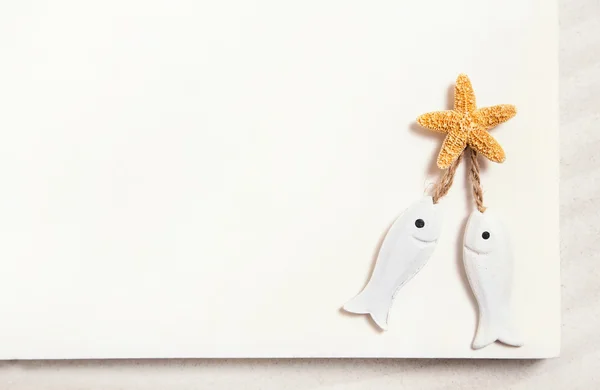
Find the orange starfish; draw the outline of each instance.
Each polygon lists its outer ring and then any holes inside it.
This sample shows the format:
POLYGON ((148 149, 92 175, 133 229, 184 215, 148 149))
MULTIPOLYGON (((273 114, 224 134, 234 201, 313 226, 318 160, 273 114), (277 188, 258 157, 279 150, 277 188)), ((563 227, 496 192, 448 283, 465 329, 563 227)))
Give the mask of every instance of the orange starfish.
POLYGON ((516 115, 516 108, 512 105, 499 105, 477 109, 475 95, 469 78, 462 73, 457 79, 455 87, 455 101, 453 110, 426 113, 417 118, 417 122, 422 126, 434 131, 447 134, 437 159, 438 168, 446 169, 459 157, 467 145, 477 152, 483 155, 492 161, 500 163, 505 160, 505 154, 499 143, 489 134, 488 130, 510 119, 516 115))

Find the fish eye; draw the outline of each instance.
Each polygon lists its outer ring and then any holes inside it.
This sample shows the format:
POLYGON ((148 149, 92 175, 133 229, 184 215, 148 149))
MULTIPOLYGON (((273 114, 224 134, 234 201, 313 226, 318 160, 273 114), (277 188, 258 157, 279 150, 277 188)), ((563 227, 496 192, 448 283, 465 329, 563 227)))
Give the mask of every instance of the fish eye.
POLYGON ((484 231, 482 234, 482 238, 485 240, 489 239, 490 237, 490 233, 488 231, 484 231))
POLYGON ((425 225, 425 223, 423 219, 417 219, 415 222, 415 226, 420 229, 421 227, 422 229, 425 225))

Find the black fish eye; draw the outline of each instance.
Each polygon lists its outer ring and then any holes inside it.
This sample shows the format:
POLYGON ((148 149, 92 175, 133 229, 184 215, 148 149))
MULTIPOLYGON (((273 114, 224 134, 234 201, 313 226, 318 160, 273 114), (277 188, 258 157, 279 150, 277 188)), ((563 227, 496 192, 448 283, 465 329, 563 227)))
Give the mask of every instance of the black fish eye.
POLYGON ((417 219, 415 222, 415 226, 420 229, 421 227, 422 229, 425 225, 425 223, 423 219, 417 219))
POLYGON ((489 239, 490 237, 490 233, 488 231, 484 231, 482 234, 482 238, 485 240, 489 239))

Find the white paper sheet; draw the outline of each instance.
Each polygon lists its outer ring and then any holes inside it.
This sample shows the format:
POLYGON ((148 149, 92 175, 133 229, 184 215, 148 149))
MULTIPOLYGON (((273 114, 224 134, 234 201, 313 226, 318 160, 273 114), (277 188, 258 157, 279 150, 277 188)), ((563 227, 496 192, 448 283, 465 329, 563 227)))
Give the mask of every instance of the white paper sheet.
POLYGON ((0 6, 0 256, 0 358, 251 357, 546 357, 558 355, 560 340, 560 297, 558 235, 557 15, 555 2, 543 0, 379 2, 318 1, 292 2, 238 0, 217 2, 140 0, 89 2, 61 1, 8 2, 0 6), (425 193, 440 173, 434 162, 443 137, 415 126, 416 115, 450 107, 453 81, 460 72, 470 74, 480 106, 508 103, 518 106, 517 117, 491 131, 508 155, 505 164, 483 163, 482 180, 487 205, 501 213, 513 236, 516 261, 515 310, 526 344, 517 349, 496 344, 475 352, 470 347, 476 323, 476 308, 462 269, 462 230, 472 205, 462 167, 444 204, 446 215, 444 231, 430 263, 397 295, 386 334, 376 331, 367 319, 344 314, 338 309, 362 288, 370 273, 378 241, 398 213, 425 193))

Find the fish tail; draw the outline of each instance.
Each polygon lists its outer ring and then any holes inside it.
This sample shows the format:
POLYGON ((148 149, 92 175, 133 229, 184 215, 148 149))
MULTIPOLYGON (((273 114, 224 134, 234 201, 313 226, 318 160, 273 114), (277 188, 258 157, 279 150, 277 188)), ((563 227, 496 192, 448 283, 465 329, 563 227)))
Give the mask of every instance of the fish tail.
POLYGON ((523 339, 521 337, 518 331, 517 331, 511 326, 507 326, 501 329, 498 339, 502 343, 516 347, 520 347, 524 345, 523 339))
POLYGON ((377 326, 383 330, 387 330, 388 324, 387 325, 389 311, 392 303, 393 296, 387 298, 373 292, 367 288, 358 295, 352 299, 343 306, 343 309, 348 312, 358 314, 369 314, 370 316, 377 326))
POLYGON ((481 349, 494 342, 499 341, 507 345, 516 347, 520 347, 524 344, 518 332, 509 324, 505 324, 501 323, 497 324, 487 321, 482 321, 480 318, 475 338, 472 345, 473 349, 481 349))

